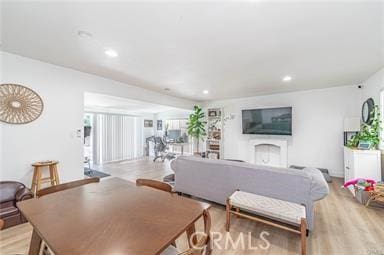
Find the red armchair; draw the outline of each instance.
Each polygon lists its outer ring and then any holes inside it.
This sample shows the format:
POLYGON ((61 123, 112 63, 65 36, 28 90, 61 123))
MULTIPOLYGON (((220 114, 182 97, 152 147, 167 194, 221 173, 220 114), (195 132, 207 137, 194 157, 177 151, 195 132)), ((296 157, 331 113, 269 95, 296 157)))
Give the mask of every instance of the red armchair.
POLYGON ((18 208, 17 209, 16 203, 23 200, 29 199, 34 197, 33 193, 23 184, 18 182, 12 181, 0 181, 0 217, 4 222, 4 228, 6 228, 20 224, 26 222, 26 219, 22 215, 18 208))

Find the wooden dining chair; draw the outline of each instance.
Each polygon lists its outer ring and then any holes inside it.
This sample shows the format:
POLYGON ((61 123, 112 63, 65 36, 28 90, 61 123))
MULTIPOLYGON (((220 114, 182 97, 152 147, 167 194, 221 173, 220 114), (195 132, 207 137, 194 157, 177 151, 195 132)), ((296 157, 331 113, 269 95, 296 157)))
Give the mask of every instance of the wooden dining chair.
POLYGON ((96 177, 91 177, 93 178, 90 178, 74 181, 52 186, 38 190, 36 195, 37 197, 41 197, 49 194, 65 190, 77 187, 91 183, 96 183, 100 181, 100 178, 96 177))
MULTIPOLYGON (((136 181, 136 185, 139 186, 145 186, 153 188, 159 190, 171 193, 173 193, 173 187, 167 183, 151 179, 137 179, 136 181)), ((176 242, 172 242, 171 246, 176 247, 176 242)))
MULTIPOLYGON (((81 186, 92 183, 96 183, 100 181, 100 178, 96 177, 91 177, 93 178, 90 178, 74 181, 61 184, 41 189, 37 191, 36 196, 39 198, 46 195, 57 192, 81 186)), ((47 245, 42 241, 39 253, 41 255, 49 255, 53 254, 52 252, 47 245)))
POLYGON ((203 214, 204 226, 204 233, 202 237, 193 244, 190 243, 194 240, 188 240, 190 245, 189 249, 183 252, 180 252, 177 248, 173 246, 169 246, 166 250, 161 253, 161 255, 210 255, 212 250, 211 243, 210 235, 211 225, 211 218, 209 213, 208 210, 204 210, 203 214))
MULTIPOLYGON (((204 234, 202 238, 197 241, 194 245, 190 244, 190 249, 186 250, 188 251, 180 252, 176 247, 175 241, 160 255, 203 255, 201 254, 207 255, 211 255, 210 238, 211 220, 209 212, 205 209, 203 213, 204 225, 204 234)), ((139 186, 146 186, 166 192, 173 193, 173 189, 172 186, 164 182, 159 181, 150 179, 137 179, 135 183, 139 186)), ((188 238, 190 239, 189 233, 187 233, 188 238)), ((188 240, 189 242, 192 240, 188 240)))
POLYGON ((136 185, 139 186, 147 186, 156 189, 168 192, 173 193, 173 189, 172 186, 167 183, 155 180, 149 179, 137 179, 136 181, 136 185))

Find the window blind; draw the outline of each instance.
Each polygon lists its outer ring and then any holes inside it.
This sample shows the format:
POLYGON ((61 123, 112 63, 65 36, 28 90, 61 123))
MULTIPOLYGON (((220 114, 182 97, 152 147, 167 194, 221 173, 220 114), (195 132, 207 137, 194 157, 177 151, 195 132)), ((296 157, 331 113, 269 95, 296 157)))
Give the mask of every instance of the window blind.
POLYGON ((96 164, 100 164, 114 161, 135 159, 143 156, 144 152, 143 125, 143 119, 140 117, 136 117, 124 115, 104 114, 98 113, 94 115, 94 121, 93 128, 94 126, 93 137, 94 144, 93 153, 93 158, 96 164))

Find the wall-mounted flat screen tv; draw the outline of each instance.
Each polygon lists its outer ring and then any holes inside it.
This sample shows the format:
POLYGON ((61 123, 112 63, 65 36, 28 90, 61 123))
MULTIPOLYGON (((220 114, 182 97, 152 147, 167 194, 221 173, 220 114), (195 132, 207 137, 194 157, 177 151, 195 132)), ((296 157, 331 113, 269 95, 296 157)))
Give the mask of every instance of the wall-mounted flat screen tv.
POLYGON ((274 135, 292 135, 292 107, 283 107, 279 108, 268 108, 258 109, 242 110, 242 128, 243 134, 251 134, 274 135))

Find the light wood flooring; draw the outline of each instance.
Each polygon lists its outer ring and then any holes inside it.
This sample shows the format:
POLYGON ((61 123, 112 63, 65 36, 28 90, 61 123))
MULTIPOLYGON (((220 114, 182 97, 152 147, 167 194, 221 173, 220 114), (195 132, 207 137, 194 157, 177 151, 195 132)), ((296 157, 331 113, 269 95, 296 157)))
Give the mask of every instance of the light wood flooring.
MULTIPOLYGON (((315 229, 308 238, 308 254, 331 255, 355 254, 384 255, 384 209, 366 208, 355 201, 349 191, 341 189, 342 180, 334 178, 330 188, 330 195, 316 204, 315 211, 315 229)), ((300 241, 298 235, 281 230, 262 224, 239 218, 233 218, 230 234, 233 240, 237 239, 241 233, 247 234, 252 233, 251 245, 258 248, 254 250, 246 249, 248 244, 248 237, 244 235, 244 248, 232 249, 229 244, 225 248, 225 238, 217 242, 221 249, 215 246, 213 254, 217 255, 226 254, 274 254, 283 255, 285 254, 300 254, 300 241), (263 231, 267 231, 270 235, 265 237, 270 243, 270 247, 265 250, 258 246, 266 244, 258 235, 263 231)), ((102 170, 109 173, 114 177, 119 177, 127 180, 134 181, 138 178, 162 179, 162 177, 172 172, 168 162, 163 163, 159 162, 154 163, 149 159, 144 159, 133 161, 116 163, 105 165, 102 170)), ((0 232, 0 254, 27 254, 32 229, 30 225, 26 223, 0 232)), ((225 236, 225 207, 214 204, 211 210, 212 222, 212 231, 218 232, 225 236)), ((186 246, 186 236, 181 236, 177 241, 177 245, 182 249, 186 246)), ((203 227, 199 221, 198 229, 203 227)), ((218 234, 214 236, 218 238, 218 234)))

